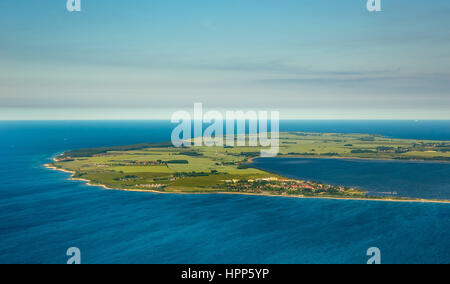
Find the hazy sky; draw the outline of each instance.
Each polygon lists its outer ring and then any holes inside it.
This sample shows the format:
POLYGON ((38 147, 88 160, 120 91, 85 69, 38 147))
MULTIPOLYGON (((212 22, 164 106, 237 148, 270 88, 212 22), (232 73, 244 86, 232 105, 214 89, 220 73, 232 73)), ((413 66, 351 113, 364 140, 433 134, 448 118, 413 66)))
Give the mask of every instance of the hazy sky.
POLYGON ((382 0, 383 13, 368 13, 365 0, 82 0, 82 13, 66 12, 66 0, 1 0, 0 8, 0 119, 129 118, 169 118, 172 109, 192 109, 194 102, 203 102, 207 108, 280 110, 283 118, 365 118, 450 119, 450 0, 382 0))

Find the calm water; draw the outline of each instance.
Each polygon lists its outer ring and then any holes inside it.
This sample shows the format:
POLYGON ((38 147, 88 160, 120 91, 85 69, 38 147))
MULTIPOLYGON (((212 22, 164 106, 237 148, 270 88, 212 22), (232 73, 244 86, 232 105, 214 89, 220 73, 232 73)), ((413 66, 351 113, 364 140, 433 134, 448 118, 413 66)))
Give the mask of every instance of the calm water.
POLYGON ((419 162, 411 161, 384 161, 340 159, 322 159, 272 158, 261 158, 255 160, 254 166, 268 171, 282 174, 288 177, 315 181, 319 181, 330 184, 341 185, 363 189, 374 195, 397 196, 434 199, 443 199, 450 200, 450 163, 419 162))
MULTIPOLYGON (((0 152, 3 162, 0 167, 0 263, 66 263, 66 249, 73 246, 81 248, 83 263, 345 263, 366 263, 365 251, 370 247, 379 247, 382 252, 382 261, 386 263, 450 263, 450 206, 446 204, 401 203, 360 201, 310 200, 288 198, 217 195, 165 195, 104 190, 99 188, 86 186, 81 182, 68 181, 69 174, 47 170, 42 165, 58 153, 71 149, 169 140, 171 126, 164 122, 0 122, 0 152)), ((404 138, 450 139, 450 122, 298 122, 287 122, 282 125, 283 130, 381 133, 388 136, 404 138)), ((321 165, 310 167, 311 178, 317 179, 325 176, 313 176, 321 165)), ((389 180, 393 176, 391 170, 385 170, 382 179, 389 180)), ((370 181, 373 177, 351 179, 351 183, 370 181)), ((323 161, 325 170, 333 170, 330 161, 323 161)), ((359 168, 349 165, 346 173, 359 168)), ((286 174, 301 175, 297 172, 289 172, 286 166, 286 174)), ((421 184, 435 183, 424 179, 421 184)), ((445 189, 439 194, 448 194, 445 189)))

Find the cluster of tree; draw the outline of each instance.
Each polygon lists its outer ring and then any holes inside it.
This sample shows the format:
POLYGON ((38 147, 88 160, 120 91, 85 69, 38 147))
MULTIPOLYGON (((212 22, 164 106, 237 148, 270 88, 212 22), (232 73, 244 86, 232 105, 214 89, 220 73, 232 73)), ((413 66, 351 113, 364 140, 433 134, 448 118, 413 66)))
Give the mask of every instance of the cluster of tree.
POLYGON ((169 160, 171 161, 167 161, 164 163, 169 164, 189 164, 189 161, 187 160, 169 160))
POLYGON ((357 150, 352 150, 351 153, 356 154, 361 154, 374 153, 378 153, 375 151, 371 150, 359 149, 355 149, 357 150))
POLYGON ((408 148, 398 147, 396 151, 395 149, 395 153, 399 154, 404 153, 406 153, 410 151, 408 148))
POLYGON ((251 157, 256 157, 260 156, 260 152, 242 152, 241 151, 240 156, 248 157, 253 158, 251 157))
POLYGON ((339 156, 339 154, 334 152, 330 152, 328 153, 322 153, 319 155, 324 156, 339 156))
POLYGON ((183 152, 180 152, 178 155, 192 156, 193 157, 203 156, 203 154, 196 151, 187 151, 183 152))
POLYGON ((308 152, 302 153, 291 152, 287 154, 290 155, 295 155, 310 156, 314 156, 317 154, 313 153, 306 153, 308 152))
POLYGON ((363 137, 358 140, 362 141, 369 142, 375 141, 375 137, 373 136, 369 136, 367 137, 363 137))
POLYGON ((189 177, 199 177, 213 175, 219 174, 220 173, 216 170, 212 170, 209 172, 194 172, 196 171, 190 172, 180 172, 174 173, 174 177, 178 178, 189 177))
POLYGON ((395 148, 393 147, 380 146, 380 147, 375 148, 378 150, 376 151, 383 152, 389 152, 394 151, 395 148))

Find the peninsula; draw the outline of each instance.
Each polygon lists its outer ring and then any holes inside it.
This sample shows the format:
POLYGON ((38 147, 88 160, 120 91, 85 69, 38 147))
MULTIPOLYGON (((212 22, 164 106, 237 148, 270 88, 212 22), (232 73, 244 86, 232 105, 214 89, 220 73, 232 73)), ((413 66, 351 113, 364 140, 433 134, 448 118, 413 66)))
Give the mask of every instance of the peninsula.
MULTIPOLYGON (((224 193, 319 198, 364 199, 404 201, 434 201, 401 197, 370 196, 364 190, 303 180, 291 179, 251 167, 251 160, 258 157, 262 148, 256 147, 219 147, 211 146, 175 148, 171 143, 144 144, 68 151, 57 157, 47 167, 72 173, 72 178, 86 181, 93 185, 103 186, 104 188, 134 191, 148 191, 162 193, 224 193)), ((280 157, 339 158, 417 160, 421 160, 450 162, 450 141, 411 140, 386 138, 379 135, 289 132, 280 134, 280 157)))

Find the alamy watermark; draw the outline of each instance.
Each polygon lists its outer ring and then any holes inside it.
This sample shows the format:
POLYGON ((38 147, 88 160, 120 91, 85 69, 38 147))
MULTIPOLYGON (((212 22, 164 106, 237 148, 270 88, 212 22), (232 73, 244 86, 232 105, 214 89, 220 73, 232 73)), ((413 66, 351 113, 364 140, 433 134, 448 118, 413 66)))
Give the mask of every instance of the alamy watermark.
MULTIPOLYGON (((75 247, 72 247, 67 250, 66 254, 69 258, 67 262, 67 264, 81 264, 81 252, 79 248, 75 247)), ((372 247, 367 250, 366 255, 370 257, 367 262, 367 264, 381 264, 381 250, 376 247, 372 247)))
POLYGON ((79 248, 75 247, 72 247, 68 249, 66 253, 67 256, 70 257, 67 262, 67 264, 81 264, 81 252, 79 248))
POLYGON ((370 257, 368 261, 367 260, 367 264, 381 264, 381 252, 379 248, 375 247, 372 247, 368 249, 366 254, 370 257))
POLYGON ((210 147, 214 146, 239 147, 262 147, 261 154, 262 157, 274 157, 278 155, 279 151, 279 122, 280 116, 278 111, 270 111, 270 121, 268 111, 226 111, 225 115, 218 111, 209 111, 204 113, 202 103, 196 103, 194 106, 193 118, 190 113, 186 111, 177 111, 172 116, 171 122, 178 124, 173 131, 171 136, 172 144, 176 147, 188 147, 192 146, 197 147, 206 146, 210 147), (204 130, 204 124, 210 125, 204 130), (270 122, 270 131, 269 128, 269 120, 270 122))
POLYGON ((67 0, 66 7, 69 12, 81 12, 81 0, 67 0))
MULTIPOLYGON (((67 0, 66 6, 68 11, 71 12, 81 12, 81 0, 67 0)), ((367 0, 367 10, 370 12, 378 12, 382 11, 381 4, 381 0, 367 0)))
POLYGON ((381 0, 367 0, 367 10, 370 12, 381 12, 382 10, 381 4, 381 0))

